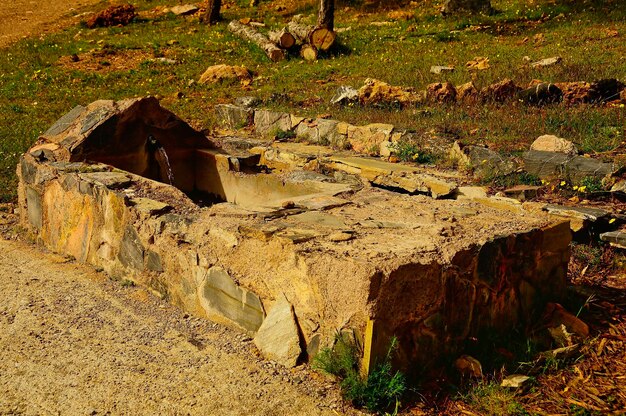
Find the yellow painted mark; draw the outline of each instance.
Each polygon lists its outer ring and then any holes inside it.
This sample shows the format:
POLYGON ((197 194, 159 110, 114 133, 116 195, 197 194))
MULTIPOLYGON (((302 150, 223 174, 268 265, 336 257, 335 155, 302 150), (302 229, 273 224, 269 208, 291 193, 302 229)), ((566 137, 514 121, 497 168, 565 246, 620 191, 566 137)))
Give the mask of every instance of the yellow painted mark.
POLYGON ((361 368, 361 373, 363 377, 367 377, 369 375, 370 367, 372 363, 372 349, 374 330, 374 326, 375 320, 368 319, 366 326, 365 334, 364 339, 364 350, 361 368))

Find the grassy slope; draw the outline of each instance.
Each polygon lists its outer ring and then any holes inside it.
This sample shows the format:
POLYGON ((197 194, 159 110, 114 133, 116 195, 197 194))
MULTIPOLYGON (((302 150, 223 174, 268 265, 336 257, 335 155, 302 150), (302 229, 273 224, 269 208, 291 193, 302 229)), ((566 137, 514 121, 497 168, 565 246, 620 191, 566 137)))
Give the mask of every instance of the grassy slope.
MULTIPOLYGON (((182 18, 169 14, 158 16, 148 12, 155 7, 170 3, 163 0, 138 0, 132 2, 146 13, 136 22, 124 28, 104 28, 91 30, 76 26, 44 38, 24 40, 8 48, 0 57, 0 117, 4 120, 0 126, 0 201, 15 198, 14 167, 21 153, 56 119, 77 104, 86 104, 97 99, 118 99, 149 94, 163 96, 162 103, 200 129, 212 126, 212 105, 246 93, 268 98, 274 93, 286 93, 290 99, 269 104, 303 114, 331 113, 333 117, 356 123, 385 121, 422 131, 451 133, 466 142, 486 142, 510 151, 521 150, 538 135, 551 132, 572 139, 588 151, 604 151, 619 145, 624 138, 625 109, 582 107, 567 109, 562 106, 537 109, 516 105, 437 106, 424 111, 387 109, 333 108, 327 104, 337 86, 347 84, 360 87, 366 77, 374 77, 396 85, 424 88, 428 83, 446 80, 458 84, 472 80, 480 87, 509 76, 522 86, 536 78, 548 81, 594 80, 608 76, 626 80, 626 9, 620 6, 621 0, 589 2, 565 0, 493 0, 493 5, 502 12, 490 17, 442 18, 437 11, 437 3, 425 0, 401 9, 414 12, 414 18, 376 27, 371 22, 389 21, 385 7, 350 2, 350 7, 340 3, 336 17, 338 28, 351 28, 340 34, 341 45, 339 52, 313 63, 293 59, 276 64, 270 63, 259 49, 231 36, 224 23, 211 27, 202 26, 196 18, 182 18), (101 71, 70 69, 58 63, 59 58, 104 49, 132 58, 137 62, 133 69, 101 71), (243 64, 259 75, 248 90, 238 85, 189 85, 189 80, 197 80, 205 68, 216 63, 243 64), (525 67, 522 57, 528 56, 534 60, 555 55, 564 57, 563 64, 542 70, 525 67), (491 68, 477 73, 467 71, 463 64, 476 56, 490 57, 491 68), (435 64, 453 64, 458 70, 445 76, 430 74, 429 67, 435 64), (177 64, 155 63, 152 58, 162 56, 178 60, 177 64), (182 100, 174 97, 179 91, 186 95, 182 100), (473 30, 477 26, 490 26, 481 30, 473 30), (534 41, 536 34, 544 41, 534 41), (619 36, 610 36, 614 29, 619 36)), ((224 9, 225 20, 250 16, 273 27, 281 26, 295 13, 315 12, 307 2, 288 3, 286 12, 276 13, 275 2, 262 2, 258 9, 247 8, 243 1, 224 9)), ((109 59, 105 54, 100 62, 106 65, 109 59)))

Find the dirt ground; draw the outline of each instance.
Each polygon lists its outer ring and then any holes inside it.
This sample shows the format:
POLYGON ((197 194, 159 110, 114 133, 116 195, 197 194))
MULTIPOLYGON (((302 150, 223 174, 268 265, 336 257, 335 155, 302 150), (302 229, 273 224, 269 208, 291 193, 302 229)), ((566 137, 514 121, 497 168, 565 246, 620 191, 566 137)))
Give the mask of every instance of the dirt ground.
POLYGON ((60 19, 65 16, 79 14, 81 8, 90 4, 96 3, 100 0, 2 0, 0 3, 0 48, 27 36, 31 36, 54 31, 63 26, 63 23, 68 23, 68 19, 60 19))
MULTIPOLYGON (((0 414, 46 415, 117 414, 202 414, 317 415, 355 413, 344 405, 336 388, 326 380, 302 367, 290 370, 260 359, 250 337, 204 320, 192 318, 143 289, 112 280, 104 275, 64 257, 44 252, 24 242, 7 240, 0 238, 0 394, 0 414)), ((3 222, 7 222, 8 214, 2 213, 3 222)))

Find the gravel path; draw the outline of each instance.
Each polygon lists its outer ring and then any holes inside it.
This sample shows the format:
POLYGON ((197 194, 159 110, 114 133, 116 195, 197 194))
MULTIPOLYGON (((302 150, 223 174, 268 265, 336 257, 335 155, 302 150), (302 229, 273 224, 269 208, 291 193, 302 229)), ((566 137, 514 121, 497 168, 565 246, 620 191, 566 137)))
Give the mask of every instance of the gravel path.
POLYGON ((61 415, 101 414, 166 415, 188 414, 209 415, 316 415, 354 413, 351 409, 344 407, 334 386, 302 367, 290 370, 260 359, 250 339, 242 334, 200 319, 191 318, 144 290, 109 280, 105 275, 57 255, 43 253, 24 242, 0 240, 0 414, 61 415))

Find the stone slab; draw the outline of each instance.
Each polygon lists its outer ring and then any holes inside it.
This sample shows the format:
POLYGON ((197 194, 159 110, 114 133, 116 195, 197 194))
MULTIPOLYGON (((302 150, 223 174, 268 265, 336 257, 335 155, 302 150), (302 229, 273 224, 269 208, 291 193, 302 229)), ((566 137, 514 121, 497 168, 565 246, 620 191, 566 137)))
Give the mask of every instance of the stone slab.
POLYGON ((602 241, 608 242, 612 245, 626 250, 626 231, 613 231, 611 232, 607 232, 599 235, 602 241))
POLYGON ((229 275, 223 268, 215 266, 210 268, 204 272, 203 280, 199 288, 199 295, 201 304, 209 316, 217 314, 226 318, 248 331, 255 332, 259 329, 264 319, 264 311, 260 298, 253 293, 237 285, 229 275))
POLYGON ((281 296, 274 305, 273 305, 254 338, 254 342, 257 347, 266 358, 277 362, 286 367, 294 367, 297 363, 302 351, 300 345, 299 331, 292 305, 287 300, 284 296, 281 296))

